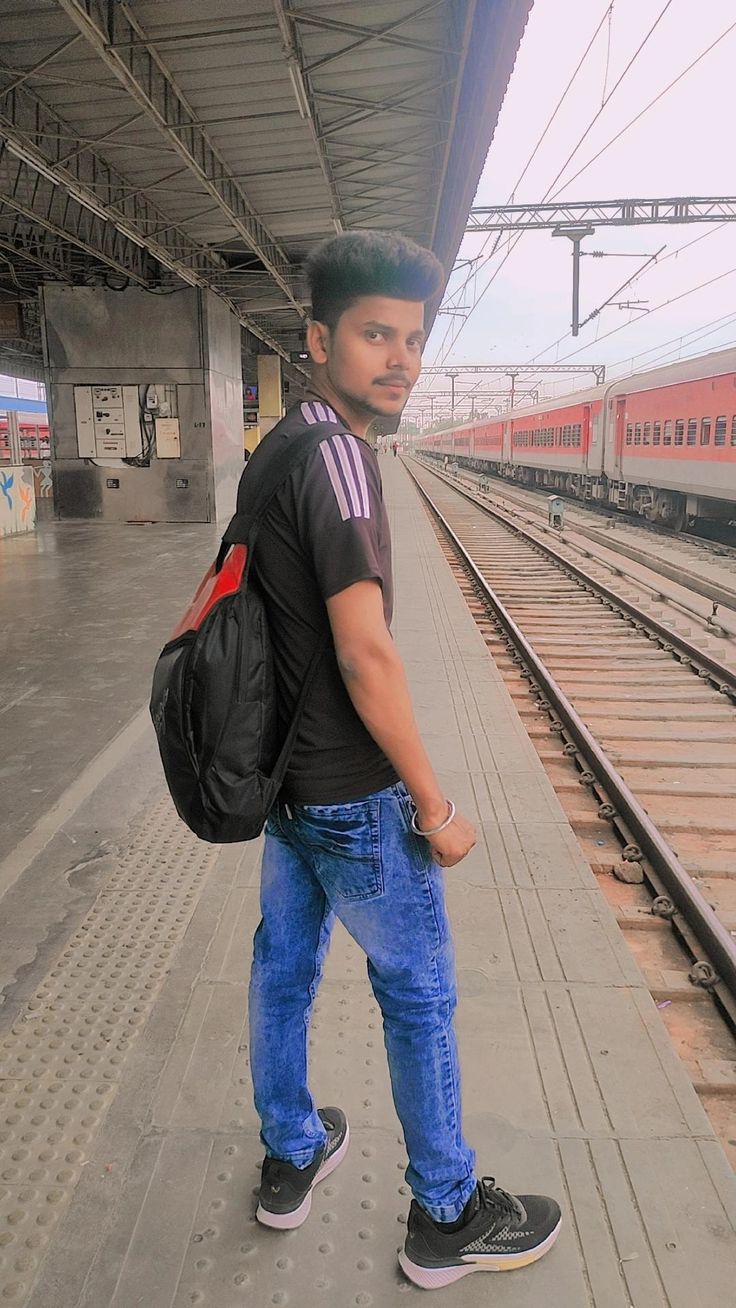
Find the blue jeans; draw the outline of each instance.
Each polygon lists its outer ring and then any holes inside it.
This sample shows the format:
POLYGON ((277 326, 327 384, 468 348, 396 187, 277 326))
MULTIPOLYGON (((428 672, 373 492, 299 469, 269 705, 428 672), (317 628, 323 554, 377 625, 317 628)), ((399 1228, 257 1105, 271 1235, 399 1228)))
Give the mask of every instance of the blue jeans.
POLYGON ((256 932, 250 988, 251 1068, 262 1139, 268 1153, 304 1168, 324 1142, 325 1133, 307 1085, 307 1027, 336 915, 368 957, 368 976, 381 1009, 395 1107, 403 1129, 409 1160, 406 1179, 419 1203, 435 1220, 450 1222, 460 1215, 475 1186, 474 1155, 462 1138, 458 1058, 453 1023, 456 995, 453 948, 445 910, 442 872, 430 858, 428 845, 410 831, 412 804, 404 786, 399 784, 352 803, 325 806, 277 804, 268 821, 261 876, 261 922, 256 932))

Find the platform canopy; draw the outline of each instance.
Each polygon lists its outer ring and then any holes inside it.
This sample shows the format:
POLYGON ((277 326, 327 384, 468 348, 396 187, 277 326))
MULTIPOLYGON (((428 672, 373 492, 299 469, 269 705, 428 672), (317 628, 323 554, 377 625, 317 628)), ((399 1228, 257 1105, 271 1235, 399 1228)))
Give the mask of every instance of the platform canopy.
POLYGON ((24 301, 20 336, 0 341, 0 369, 19 371, 41 357, 35 292, 41 281, 140 287, 162 294, 186 282, 210 288, 229 302, 253 337, 286 357, 299 346, 306 309, 300 263, 312 244, 337 231, 364 228, 398 229, 433 247, 449 271, 457 251, 532 0, 206 0, 0 0, 0 301, 24 301))

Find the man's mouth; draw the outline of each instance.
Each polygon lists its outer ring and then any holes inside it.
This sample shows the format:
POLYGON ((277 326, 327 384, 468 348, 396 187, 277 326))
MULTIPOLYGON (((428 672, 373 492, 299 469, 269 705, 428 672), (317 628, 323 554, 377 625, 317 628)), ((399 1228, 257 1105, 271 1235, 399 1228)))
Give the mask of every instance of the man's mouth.
POLYGON ((381 379, 378 379, 375 384, 386 387, 387 388, 399 390, 408 390, 410 387, 410 383, 404 379, 385 378, 381 379))

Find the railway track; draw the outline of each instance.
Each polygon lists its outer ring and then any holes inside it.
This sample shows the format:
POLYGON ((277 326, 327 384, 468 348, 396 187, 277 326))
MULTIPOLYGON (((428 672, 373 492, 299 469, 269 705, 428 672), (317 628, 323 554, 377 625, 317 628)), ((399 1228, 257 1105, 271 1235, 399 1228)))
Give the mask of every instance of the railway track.
MULTIPOLYGON (((615 549, 622 561, 630 560, 714 603, 732 612, 736 610, 736 547, 684 533, 677 533, 639 518, 634 519, 602 506, 583 505, 564 497, 565 501, 565 529, 557 534, 559 539, 566 539, 571 535, 586 538, 604 549, 615 549)), ((476 491, 488 487, 482 493, 513 514, 518 513, 532 525, 546 523, 548 492, 519 486, 498 477, 490 477, 462 468, 452 474, 458 483, 476 491)))
POLYGON ((415 461, 409 467, 469 604, 542 758, 583 848, 647 978, 650 989, 717 1131, 736 1166, 736 705, 736 673, 540 541, 502 511, 480 502, 471 492, 415 461))

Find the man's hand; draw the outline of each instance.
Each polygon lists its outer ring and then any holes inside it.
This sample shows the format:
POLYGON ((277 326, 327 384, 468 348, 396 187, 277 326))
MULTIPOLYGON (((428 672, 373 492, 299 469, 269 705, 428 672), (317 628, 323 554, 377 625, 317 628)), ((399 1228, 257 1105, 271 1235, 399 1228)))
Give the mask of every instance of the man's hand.
MULTIPOLYGON (((434 835, 425 837, 430 847, 433 860, 442 867, 452 867, 461 861, 475 845, 476 837, 474 828, 468 820, 457 813, 452 822, 440 832, 434 835)), ((418 815, 417 826, 430 826, 429 822, 421 822, 418 815)))

